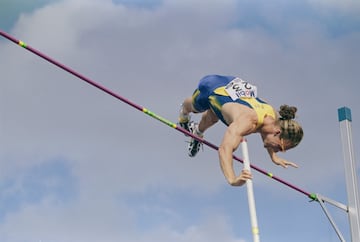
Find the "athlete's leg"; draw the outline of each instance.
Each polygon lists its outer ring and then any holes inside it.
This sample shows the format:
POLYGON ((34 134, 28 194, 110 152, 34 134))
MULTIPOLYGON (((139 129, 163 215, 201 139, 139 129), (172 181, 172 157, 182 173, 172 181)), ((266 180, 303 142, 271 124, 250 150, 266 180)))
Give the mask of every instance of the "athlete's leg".
POLYGON ((190 131, 190 122, 191 116, 190 118, 190 113, 198 113, 198 111, 194 109, 193 104, 193 97, 189 97, 185 99, 180 108, 179 116, 178 121, 179 119, 179 124, 180 126, 188 131, 190 131))
POLYGON ((182 110, 181 108, 181 113, 186 116, 187 115, 189 115, 191 113, 198 113, 198 112, 193 106, 193 97, 189 97, 187 98, 183 101, 183 102, 181 106, 182 110))
POLYGON ((200 121, 198 127, 198 131, 201 133, 205 132, 205 131, 216 123, 217 123, 219 119, 214 112, 210 109, 209 109, 203 113, 200 121))
MULTIPOLYGON (((209 109, 204 112, 203 113, 200 121, 199 124, 193 123, 190 124, 189 128, 191 133, 192 133, 202 138, 204 137, 203 132, 204 132, 218 121, 218 117, 215 114, 211 109, 209 109)), ((190 157, 194 157, 199 151, 202 144, 201 142, 196 139, 192 138, 190 139, 189 148, 189 153, 188 153, 190 157)))

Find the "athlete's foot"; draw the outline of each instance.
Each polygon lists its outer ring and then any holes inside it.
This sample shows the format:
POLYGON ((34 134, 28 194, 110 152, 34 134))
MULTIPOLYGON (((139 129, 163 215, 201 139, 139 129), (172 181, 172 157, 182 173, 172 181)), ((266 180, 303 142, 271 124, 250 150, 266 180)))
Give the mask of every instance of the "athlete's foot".
MULTIPOLYGON (((190 141, 188 148, 188 154, 190 157, 194 157, 199 151, 201 146, 202 146, 202 143, 196 139, 195 138, 191 138, 190 141)), ((193 134, 201 138, 203 137, 203 134, 198 131, 198 124, 194 123, 195 122, 190 122, 189 127, 189 131, 193 134)))

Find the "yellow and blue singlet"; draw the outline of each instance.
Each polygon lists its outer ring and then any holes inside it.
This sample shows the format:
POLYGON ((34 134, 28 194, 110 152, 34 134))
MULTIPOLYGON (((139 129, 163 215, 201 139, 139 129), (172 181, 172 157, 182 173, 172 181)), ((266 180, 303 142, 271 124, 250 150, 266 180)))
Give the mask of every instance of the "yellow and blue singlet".
POLYGON ((233 100, 225 90, 225 86, 234 79, 237 77, 231 76, 210 75, 206 76, 200 80, 198 87, 194 92, 192 97, 193 99, 193 105, 195 109, 199 112, 203 112, 211 108, 217 116, 225 125, 230 125, 225 121, 221 111, 221 109, 224 104, 229 102, 238 103, 254 109, 258 117, 257 128, 261 126, 263 123, 265 116, 270 116, 276 119, 276 114, 272 106, 268 104, 264 101, 259 98, 250 98, 246 97, 233 100))

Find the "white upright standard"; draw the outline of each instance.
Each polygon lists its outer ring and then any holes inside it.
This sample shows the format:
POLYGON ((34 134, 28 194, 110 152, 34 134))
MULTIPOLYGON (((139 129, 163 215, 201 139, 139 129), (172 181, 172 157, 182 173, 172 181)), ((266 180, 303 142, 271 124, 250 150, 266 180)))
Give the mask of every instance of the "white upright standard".
POLYGON ((342 141, 345 169, 346 183, 348 198, 348 213, 350 225, 351 239, 354 242, 360 242, 360 207, 358 182, 359 182, 357 175, 357 168, 354 155, 353 148, 351 126, 352 119, 351 116, 351 111, 348 107, 343 107, 338 109, 338 114, 340 125, 341 137, 342 141))

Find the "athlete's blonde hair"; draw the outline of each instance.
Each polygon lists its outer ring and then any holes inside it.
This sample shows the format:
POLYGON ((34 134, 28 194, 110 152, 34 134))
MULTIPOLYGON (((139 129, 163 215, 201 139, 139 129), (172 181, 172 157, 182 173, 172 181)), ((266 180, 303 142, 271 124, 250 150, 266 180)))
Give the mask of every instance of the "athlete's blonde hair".
POLYGON ((297 108, 293 106, 283 105, 281 106, 280 107, 279 114, 280 116, 278 121, 280 126, 281 130, 280 138, 291 141, 291 145, 290 149, 298 145, 302 139, 304 134, 301 126, 298 122, 294 120, 296 112, 297 112, 297 108))

